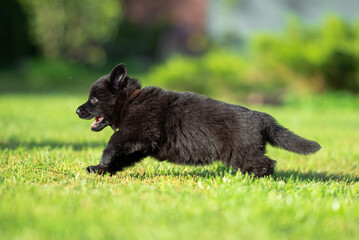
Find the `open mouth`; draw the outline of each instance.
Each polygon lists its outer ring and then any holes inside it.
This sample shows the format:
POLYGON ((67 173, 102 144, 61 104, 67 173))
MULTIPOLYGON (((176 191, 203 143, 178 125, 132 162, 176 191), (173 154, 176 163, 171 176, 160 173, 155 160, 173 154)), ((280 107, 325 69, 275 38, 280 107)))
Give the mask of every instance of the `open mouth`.
POLYGON ((96 116, 93 123, 92 122, 91 129, 96 128, 98 127, 100 123, 104 120, 104 117, 100 116, 96 116))

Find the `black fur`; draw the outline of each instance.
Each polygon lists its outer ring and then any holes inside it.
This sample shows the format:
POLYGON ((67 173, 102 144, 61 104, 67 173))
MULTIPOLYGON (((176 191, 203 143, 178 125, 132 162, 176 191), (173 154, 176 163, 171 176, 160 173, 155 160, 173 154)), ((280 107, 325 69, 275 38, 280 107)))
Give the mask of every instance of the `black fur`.
POLYGON ((183 93, 168 91, 155 87, 148 87, 142 88, 138 81, 127 76, 127 71, 124 65, 120 64, 115 67, 111 73, 98 79, 91 87, 88 101, 78 108, 77 113, 80 118, 90 119, 100 115, 103 119, 92 126, 92 131, 99 131, 109 125, 115 130, 104 151, 99 165, 87 167, 87 172, 97 172, 101 174, 108 172, 112 174, 140 161, 146 156, 150 156, 162 161, 166 160, 178 164, 200 165, 209 164, 219 159, 227 166, 231 166, 235 170, 240 169, 242 173, 247 173, 260 177, 273 174, 276 162, 265 156, 265 147, 267 142, 274 146, 283 148, 301 154, 309 154, 318 151, 321 146, 317 143, 300 137, 277 124, 274 118, 265 113, 250 110, 241 106, 229 104, 188 92, 183 93))

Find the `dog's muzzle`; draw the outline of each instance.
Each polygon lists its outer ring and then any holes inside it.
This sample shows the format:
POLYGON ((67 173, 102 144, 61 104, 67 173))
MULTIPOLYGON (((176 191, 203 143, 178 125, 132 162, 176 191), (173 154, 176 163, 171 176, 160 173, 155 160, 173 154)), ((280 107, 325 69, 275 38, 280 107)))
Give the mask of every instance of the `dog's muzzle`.
POLYGON ((79 116, 80 118, 82 114, 83 114, 84 110, 84 109, 81 105, 79 108, 78 106, 78 110, 77 108, 76 112, 79 116))
POLYGON ((92 117, 85 109, 83 106, 80 106, 76 111, 76 112, 80 118, 87 119, 91 119, 92 117))

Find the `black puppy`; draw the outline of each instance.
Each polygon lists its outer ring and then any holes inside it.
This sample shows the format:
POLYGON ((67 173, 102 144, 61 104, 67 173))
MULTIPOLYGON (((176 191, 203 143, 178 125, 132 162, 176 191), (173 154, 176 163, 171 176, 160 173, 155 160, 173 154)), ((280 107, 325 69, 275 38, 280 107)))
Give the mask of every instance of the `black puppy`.
POLYGON ((88 101, 79 107, 76 111, 80 118, 87 119, 96 118, 90 128, 94 131, 99 131, 107 126, 111 126, 115 132, 110 139, 106 148, 103 152, 100 164, 87 167, 87 171, 102 174, 107 172, 112 174, 138 162, 147 156, 151 156, 161 161, 165 160, 180 164, 200 165, 212 163, 213 161, 220 160, 227 166, 231 166, 236 172, 239 168, 242 173, 248 173, 260 177, 273 174, 276 162, 265 156, 267 142, 274 146, 283 148, 290 151, 302 154, 314 153, 320 149, 320 145, 313 141, 307 140, 294 134, 278 124, 273 117, 265 113, 250 110, 240 106, 225 103, 192 93, 183 93, 168 91, 155 87, 148 87, 142 88, 138 81, 127 76, 127 70, 123 64, 119 64, 107 75, 100 78, 91 86, 88 101))

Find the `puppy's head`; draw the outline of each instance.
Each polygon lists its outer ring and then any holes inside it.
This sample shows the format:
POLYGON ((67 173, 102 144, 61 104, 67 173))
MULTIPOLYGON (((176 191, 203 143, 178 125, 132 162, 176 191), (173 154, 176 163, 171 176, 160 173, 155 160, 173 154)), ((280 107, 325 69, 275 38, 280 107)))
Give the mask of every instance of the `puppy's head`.
POLYGON ((120 104, 124 102, 131 94, 135 90, 140 88, 140 84, 134 79, 129 78, 127 75, 127 69, 123 64, 119 64, 112 70, 110 74, 101 77, 91 85, 88 101, 83 104, 79 106, 76 112, 80 118, 85 119, 90 119, 95 118, 91 126, 91 131, 100 131, 104 128, 109 125, 113 127, 114 111, 115 104, 120 104))

